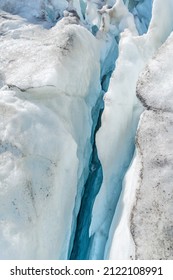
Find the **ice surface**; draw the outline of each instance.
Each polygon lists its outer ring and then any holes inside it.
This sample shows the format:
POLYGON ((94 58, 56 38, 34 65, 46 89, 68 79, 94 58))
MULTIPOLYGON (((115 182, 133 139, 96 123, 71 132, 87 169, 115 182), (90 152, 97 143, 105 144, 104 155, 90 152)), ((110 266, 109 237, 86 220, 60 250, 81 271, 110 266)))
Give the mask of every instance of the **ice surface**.
POLYGON ((151 19, 152 11, 152 6, 153 0, 145 0, 143 1, 129 1, 129 9, 131 5, 131 7, 130 11, 133 13, 135 20, 135 21, 139 34, 142 35, 142 34, 147 32, 149 24, 151 19))
POLYGON ((156 57, 148 63, 144 72, 142 72, 140 79, 139 77, 139 82, 137 86, 137 93, 140 100, 144 103, 146 107, 155 109, 156 110, 172 111, 173 105, 172 92, 173 86, 172 71, 173 73, 172 56, 173 34, 172 32, 166 43, 162 45, 158 52, 156 57), (153 86, 154 83, 154 88, 153 86))
MULTIPOLYGON (((167 112, 163 110, 157 111, 153 111, 152 109, 144 112, 141 118, 137 136, 138 150, 141 151, 137 159, 142 163, 142 167, 141 171, 137 165, 136 172, 141 175, 142 180, 138 189, 135 202, 135 206, 131 214, 132 218, 131 225, 131 232, 136 245, 135 256, 136 259, 172 259, 173 255, 172 244, 172 230, 173 226, 172 215, 172 198, 173 194, 172 185, 172 171, 173 157, 172 153, 173 129, 173 116, 172 112, 167 112)), ((159 96, 163 93, 159 90, 158 94, 159 96)), ((153 82, 153 87, 156 85, 153 82)))
POLYGON ((137 186, 138 186, 141 179, 137 170, 136 166, 140 167, 140 161, 137 162, 138 157, 134 153, 134 158, 131 165, 128 170, 123 181, 122 191, 116 208, 116 213, 112 222, 111 228, 109 236, 113 236, 111 247, 109 249, 110 243, 109 241, 105 250, 105 258, 121 260, 124 259, 135 259, 135 245, 130 231, 129 231, 131 220, 131 213, 135 199, 136 191, 137 186), (116 229, 114 234, 115 227, 116 229))
MULTIPOLYGON (((135 93, 136 84, 138 77, 138 73, 143 64, 143 60, 131 34, 127 31, 121 39, 119 49, 119 57, 116 64, 116 68, 111 78, 111 79, 108 91, 105 95, 105 106, 102 118, 102 124, 100 129, 97 134, 96 140, 99 158, 101 162, 103 170, 103 182, 99 193, 96 199, 93 210, 93 216, 90 229, 90 234, 96 236, 96 239, 103 238, 103 232, 105 240, 102 244, 106 243, 108 231, 115 209, 121 189, 121 181, 133 153, 134 141, 133 136, 136 130, 138 116, 141 112, 140 105, 138 109, 135 93)), ((98 250, 98 248, 93 250, 98 250)))
MULTIPOLYGON (((171 15, 172 2, 168 0, 165 4, 165 10, 165 14, 158 16, 158 11, 162 9, 163 2, 159 1, 154 1, 153 10, 153 14, 150 26, 147 34, 140 37, 134 37, 126 30, 122 35, 119 47, 119 57, 117 61, 116 68, 111 79, 108 91, 105 96, 105 106, 102 118, 102 124, 100 129, 97 134, 96 138, 99 158, 101 162, 103 170, 103 182, 99 194, 97 195, 93 209, 93 216, 90 229, 90 233, 95 240, 93 247, 93 254, 98 251, 99 243, 105 244, 108 237, 109 228, 111 221, 111 217, 114 213, 121 187, 121 181, 128 164, 130 153, 133 153, 133 147, 135 131, 140 112, 140 108, 136 111, 137 106, 136 93, 136 84, 140 73, 147 62, 152 56, 157 49, 164 41, 170 33, 173 27, 171 15), (161 27, 161 20, 165 18, 165 24, 161 27)), ((110 258, 123 258, 122 254, 112 247, 110 258), (114 251, 118 253, 113 253, 114 251)), ((122 244, 128 240, 126 234, 121 239, 122 241, 118 248, 121 248, 122 244)), ((118 218, 119 211, 115 213, 114 221, 112 225, 114 227, 118 218)), ((107 245, 109 249, 109 244, 113 230, 111 229, 107 245)), ((124 251, 124 259, 128 256, 124 251)), ((125 229, 121 229, 122 232, 126 232, 125 229)), ((115 235, 119 234, 115 230, 115 235)), ((114 247, 116 242, 114 241, 114 247)), ((131 245, 127 244, 127 247, 131 245)))
POLYGON ((1 0, 0 3, 0 9, 13 14, 17 14, 23 17, 32 22, 43 20, 41 21, 48 21, 53 23, 57 21, 57 19, 61 17, 62 15, 63 10, 67 8, 68 4, 66 0, 57 0, 59 1, 53 0, 36 0, 38 1, 32 0, 29 1, 25 0, 1 0))
POLYGON ((173 86, 172 79, 173 68, 171 63, 173 54, 172 48, 173 44, 173 33, 169 37, 146 67, 144 71, 140 76, 137 88, 138 96, 147 110, 142 114, 137 134, 138 161, 142 163, 142 169, 136 166, 135 171, 140 175, 142 179, 138 187, 135 206, 132 213, 131 230, 136 246, 136 253, 135 257, 138 259, 172 259, 173 254, 172 247, 172 184, 172 131, 173 110, 172 95, 173 86))
MULTIPOLYGON (((27 100, 18 97, 16 92, 5 90, 1 92, 1 144, 1 195, 0 199, 1 203, 1 237, 0 235, 1 248, 0 259, 24 259, 53 258, 60 257, 60 254, 65 255, 65 245, 68 240, 68 235, 65 230, 67 226, 66 221, 71 222, 69 210, 62 205, 62 200, 67 202, 72 212, 75 197, 75 193, 70 186, 76 185, 77 179, 77 168, 78 170, 77 146, 75 142, 64 126, 61 120, 47 106, 27 100), (64 187, 65 185, 68 196, 65 196, 64 187), (74 163, 72 171, 71 167, 71 159, 74 163), (72 176, 74 181, 68 179, 72 176), (60 234, 64 231, 64 235, 60 234), (64 157, 65 154, 69 156, 64 157)), ((23 95, 19 90, 18 94, 23 95)))
MULTIPOLYGON (((141 258, 147 255, 139 241, 142 240, 144 227, 139 221, 141 217, 147 222, 147 217, 140 211, 147 208, 143 188, 148 186, 147 178, 141 187, 142 203, 138 203, 132 220, 131 213, 135 199, 135 191, 141 183, 139 169, 141 162, 140 152, 137 145, 136 155, 126 175, 135 147, 135 135, 140 113, 143 109, 136 95, 136 87, 139 76, 144 67, 168 37, 173 29, 173 2, 157 0, 134 1, 110 0, 105 1, 99 0, 40 0, 36 1, 14 0, 0 0, 0 7, 0 104, 0 259, 68 259, 71 254, 77 258, 101 259, 106 258, 114 259, 141 258), (104 108, 101 127, 96 136, 96 147, 94 136, 95 131, 99 126, 98 118, 102 104, 102 97, 105 91, 104 108), (135 252, 131 231, 138 247, 135 252), (123 190, 119 200, 123 182, 123 190), (152 19, 149 26, 152 11, 152 19)), ((145 151, 147 159, 148 149, 151 156, 145 161, 144 172, 147 172, 152 156, 149 145, 154 141, 153 134, 149 135, 149 142, 145 143, 143 137, 154 125, 154 121, 159 122, 154 131, 159 131, 160 139, 164 129, 171 131, 172 112, 171 79, 172 68, 170 60, 172 41, 172 35, 165 45, 160 49, 156 59, 152 59, 140 78, 137 90, 139 98, 147 109, 170 111, 162 113, 152 112, 144 113, 139 127, 138 142, 145 151), (159 90, 165 91, 163 95, 156 96, 159 90), (159 84, 162 76, 165 83, 159 84), (149 120, 148 126, 145 125, 145 119, 149 120), (162 65, 160 72, 154 73, 162 65)), ((171 135, 164 139, 169 148, 163 158, 163 147, 157 142, 161 155, 153 151, 155 157, 159 156, 159 167, 153 171, 154 175, 162 171, 162 165, 171 166, 172 157, 168 152, 171 148, 171 135)), ((165 199, 170 192, 170 181, 163 177, 167 189, 165 199)), ((168 206, 162 213, 162 220, 172 209, 168 206)), ((167 228, 165 237, 168 245, 170 230, 165 222, 167 228)), ((152 235, 150 247, 158 244, 158 238, 155 242, 152 235)), ((162 197, 159 189, 155 197, 162 197)), ((151 220, 154 225, 154 215, 150 214, 151 220)), ((168 177, 171 178, 171 171, 168 167, 168 177)), ((152 256, 152 249, 147 251, 152 256)), ((155 254, 159 255, 163 248, 155 254)))
POLYGON ((137 34, 137 32, 135 24, 133 15, 129 12, 128 8, 124 5, 123 0, 117 0, 114 5, 110 8, 107 6, 103 6, 101 10, 98 12, 101 14, 101 18, 100 29, 102 32, 108 32, 110 29, 115 31, 116 29, 117 34, 115 35, 120 35, 118 34, 128 28, 132 33, 137 34))
POLYGON ((0 183, 0 235, 1 259, 38 259, 67 258, 68 249, 74 219, 80 203, 82 187, 88 175, 88 167, 92 149, 91 136, 93 123, 92 111, 97 101, 100 91, 100 70, 98 46, 95 38, 83 27, 68 23, 67 17, 50 30, 46 30, 28 23, 23 22, 17 18, 8 20, 8 13, 5 18, 1 18, 1 23, 3 35, 0 39, 1 81, 1 87, 0 144, 0 183))

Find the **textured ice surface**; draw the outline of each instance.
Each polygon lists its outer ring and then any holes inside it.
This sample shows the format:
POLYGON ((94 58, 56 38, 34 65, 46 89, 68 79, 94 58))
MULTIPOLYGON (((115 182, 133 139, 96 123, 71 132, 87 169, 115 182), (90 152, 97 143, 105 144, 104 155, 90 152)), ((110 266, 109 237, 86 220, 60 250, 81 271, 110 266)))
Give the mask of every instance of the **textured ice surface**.
POLYGON ((153 1, 152 0, 136 1, 135 1, 131 0, 133 1, 129 1, 129 7, 133 14, 135 19, 135 21, 139 34, 142 34, 147 32, 148 28, 152 13, 152 5, 153 1))
POLYGON ((136 189, 140 181, 140 177, 136 166, 140 167, 140 162, 137 158, 135 153, 134 159, 127 172, 123 181, 122 190, 120 198, 117 205, 116 210, 109 234, 110 238, 113 234, 113 238, 111 246, 109 241, 106 247, 105 254, 105 258, 122 260, 123 259, 134 259, 135 255, 135 245, 130 230, 129 230, 131 222, 131 213, 135 199, 136 193, 136 189))
POLYGON ((17 14, 26 19, 32 22, 45 21, 47 21, 53 23, 57 21, 62 15, 63 10, 68 7, 68 4, 66 0, 57 0, 59 1, 53 0, 29 0, 31 1, 23 0, 1 0, 0 3, 0 9, 13 14, 17 14))
POLYGON ((0 258, 27 259, 65 259, 69 257, 72 249, 74 258, 100 259, 105 258, 115 259, 136 258, 171 258, 171 246, 170 239, 172 227, 170 218, 171 214, 170 198, 172 194, 170 185, 172 160, 171 154, 172 104, 172 73, 171 57, 172 36, 160 49, 156 57, 148 63, 150 59, 169 36, 173 28, 173 2, 159 0, 129 1, 75 0, 71 1, 61 0, 30 1, 20 0, 0 0, 0 65, 0 249, 0 258), (132 158, 135 147, 135 133, 142 107, 136 96, 136 86, 140 73, 137 91, 138 97, 147 109, 142 116, 137 136, 136 155, 127 173, 126 172, 132 158), (102 102, 102 96, 106 90, 101 127, 96 136, 97 150, 94 142, 94 130, 99 127, 98 117, 102 102), (161 176, 149 183, 147 174, 151 167, 151 177, 161 176), (145 223, 147 234, 152 237, 149 243, 145 237, 145 223), (158 237, 154 240, 157 225, 159 227, 158 237), (162 201, 169 206, 164 208, 158 201, 162 201), (149 199, 144 187, 152 194, 149 199), (142 165, 144 177, 140 177, 142 165), (137 187, 139 190, 136 201, 135 198, 137 187), (144 161, 139 150, 143 150, 144 161), (152 19, 147 33, 152 11, 152 19), (148 67, 141 73, 146 63, 148 67), (137 208, 133 208, 135 200, 137 208), (165 144, 169 148, 164 150, 165 144), (155 141, 156 134, 159 138, 155 141))
POLYGON ((157 110, 172 111, 173 105, 173 100, 172 96, 173 90, 173 78, 172 80, 173 67, 172 63, 173 53, 172 49, 173 43, 173 33, 171 35, 158 51, 156 55, 147 65, 144 72, 141 73, 137 87, 137 93, 138 97, 143 103, 147 108, 157 110))
MULTIPOLYGON (((109 255, 109 259, 125 259, 129 258, 148 259, 171 258, 172 254, 171 252, 170 239, 166 231, 169 223, 171 228, 171 206, 168 199, 168 208, 163 209, 161 200, 166 201, 166 196, 170 195, 171 187, 167 181, 165 174, 169 174, 168 177, 172 177, 169 165, 165 164, 161 170, 157 169, 152 165, 153 157, 158 157, 158 166, 160 161, 160 155, 166 163, 169 153, 166 146, 168 146, 167 142, 171 143, 171 135, 165 134, 163 127, 166 131, 170 130, 172 116, 169 114, 161 114, 161 111, 167 111, 168 107, 171 108, 171 99, 172 81, 171 77, 172 69, 171 63, 172 51, 172 35, 158 51, 157 55, 149 62, 144 71, 140 74, 137 86, 137 95, 147 109, 156 110, 156 113, 150 111, 145 113, 141 120, 137 134, 137 155, 129 170, 124 182, 124 186, 114 218, 110 232, 110 237, 114 227, 116 228, 112 244, 109 255), (133 193, 133 198, 130 202, 124 203, 126 196, 132 187, 133 193), (155 180, 158 181, 161 175, 162 181, 155 190, 155 180), (134 190, 139 188, 141 183, 141 189, 136 194, 137 198, 134 200, 134 190), (133 242, 129 236, 130 230, 136 245, 134 249, 133 242), (132 214, 131 211, 135 203, 137 199, 137 206, 132 214), (152 204, 157 204, 159 212, 155 211, 155 206, 151 207, 152 204), (165 222, 164 214, 168 216, 168 221, 165 222), (158 232, 157 229, 159 219, 160 221, 158 232), (150 234, 152 239, 147 241, 150 234), (129 183, 126 179, 129 178, 129 183), (126 251, 123 249, 127 247, 126 251), (121 209, 120 205, 123 205, 121 209)), ((173 28, 172 18, 170 15, 172 8, 172 1, 165 2, 165 14, 158 14, 162 6, 162 1, 155 1, 153 8, 153 17, 147 34, 142 38, 147 42, 142 45, 149 50, 143 50, 143 55, 147 60, 147 55, 152 54, 162 43, 170 33, 173 28), (161 27, 161 16, 166 23, 161 27)), ((109 253, 109 241, 106 248, 109 253)), ((170 145, 168 149, 171 150, 170 145)))
POLYGON ((5 259, 13 258, 22 259, 38 259, 67 258, 68 249, 72 226, 80 199, 83 183, 88 175, 88 165, 92 149, 91 137, 93 121, 91 111, 95 105, 100 92, 100 76, 99 53, 96 39, 84 28, 75 24, 67 23, 67 19, 58 23, 52 30, 44 30, 37 26, 23 23, 19 18, 10 19, 1 17, 1 28, 3 35, 0 39, 0 50, 1 94, 0 106, 1 110, 0 119, 0 190, 0 221, 0 245, 1 249, 0 258, 5 259))
POLYGON ((90 234, 93 235, 97 244, 93 246, 94 252, 99 250, 98 247, 101 248, 100 244, 104 247, 112 218, 114 214, 115 209, 121 189, 121 182, 124 175, 125 171, 129 164, 133 153, 134 145, 134 136, 137 124, 137 117, 141 111, 137 104, 137 100, 135 94, 135 89, 138 76, 138 72, 141 68, 143 64, 143 58, 141 58, 139 51, 131 34, 124 35, 120 42, 119 57, 116 64, 116 68, 112 76, 108 90, 104 98, 105 102, 104 103, 105 106, 102 117, 102 124, 96 136, 96 142, 98 151, 98 155, 102 165, 103 171, 103 182, 99 193, 96 198, 93 210, 93 215, 90 230, 90 234), (103 239, 99 244, 98 239, 103 239))
POLYGON ((142 165, 142 169, 136 168, 141 177, 141 183, 137 192, 136 199, 136 203, 132 212, 131 231, 136 246, 135 255, 135 259, 172 259, 173 255, 172 242, 173 226, 172 215, 173 211, 172 202, 173 193, 172 184, 173 175, 172 171, 173 159, 172 149, 173 135, 173 116, 172 112, 160 111, 153 111, 152 109, 143 113, 138 130, 137 137, 137 147, 139 151, 138 159, 142 165))
MULTIPOLYGON (((136 86, 139 75, 147 62, 161 45, 170 33, 173 27, 171 14, 172 2, 168 0, 165 4, 165 11, 167 18, 165 14, 158 16, 158 12, 162 7, 162 1, 155 1, 153 8, 153 17, 147 33, 141 37, 133 36, 126 30, 122 35, 119 46, 119 57, 116 64, 116 68, 112 76, 108 90, 105 96, 105 106, 102 117, 102 125, 96 136, 98 152, 98 155, 102 165, 103 171, 103 182, 99 193, 96 198, 93 210, 93 216, 90 229, 90 234, 94 236, 95 242, 92 249, 96 253, 100 244, 98 240, 102 240, 102 245, 108 238, 106 253, 106 258, 110 247, 111 249, 110 258, 121 258, 134 257, 134 249, 131 249, 132 253, 128 255, 123 249, 127 241, 127 247, 131 246, 128 242, 127 233, 127 224, 118 228, 115 232, 116 237, 119 231, 124 232, 118 242, 115 236, 113 247, 110 246, 113 230, 117 225, 117 220, 121 220, 123 213, 120 214, 121 218, 119 216, 119 210, 115 212, 116 204, 120 193, 123 175, 127 169, 129 160, 128 155, 133 152, 134 137, 140 111, 136 110, 137 106, 136 91, 136 86), (109 227, 115 211, 114 218, 108 240, 109 227), (119 244, 119 248, 122 252, 118 251, 116 247, 116 240, 119 244), (165 24, 161 27, 161 20, 165 18, 165 24), (107 136, 109 134, 109 140, 107 136)), ((133 207, 133 202, 129 205, 129 209, 133 207)), ((130 210, 124 210, 127 214, 130 210)), ((129 187, 132 184, 129 181, 129 187)), ((128 187, 128 183, 126 183, 126 188, 128 187)), ((122 204, 124 199, 122 195, 122 204)))
POLYGON ((173 227, 172 216, 173 211, 172 204, 173 191, 172 186, 173 172, 172 174, 173 158, 172 150, 173 136, 173 86, 172 82, 173 68, 171 61, 173 57, 173 37, 172 33, 165 44, 161 47, 156 55, 147 66, 145 71, 141 75, 138 84, 137 90, 139 98, 147 109, 142 115, 137 134, 137 148, 139 152, 138 158, 142 166, 141 171, 137 165, 136 170, 140 175, 141 179, 136 198, 136 203, 132 213, 132 219, 131 230, 136 246, 136 259, 172 259, 173 255, 172 242, 173 227))

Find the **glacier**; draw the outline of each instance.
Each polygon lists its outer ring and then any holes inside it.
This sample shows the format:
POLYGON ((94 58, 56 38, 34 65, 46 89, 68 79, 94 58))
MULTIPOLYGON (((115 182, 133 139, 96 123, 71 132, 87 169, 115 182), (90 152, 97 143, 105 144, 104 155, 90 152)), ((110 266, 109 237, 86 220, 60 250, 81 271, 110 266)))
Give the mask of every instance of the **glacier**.
MULTIPOLYGON (((96 40, 89 32, 82 27, 74 24, 67 24, 62 22, 49 31, 39 30, 40 34, 36 31, 37 27, 30 25, 26 26, 19 22, 17 28, 6 32, 6 40, 1 40, 1 66, 4 70, 3 75, 1 93, 1 166, 2 170, 1 181, 1 216, 1 243, 6 249, 1 250, 5 255, 1 257, 11 256, 19 258, 66 258, 73 218, 78 210, 78 201, 82 191, 81 187, 88 174, 88 163, 90 159, 92 148, 92 144, 90 140, 94 121, 94 110, 100 91, 100 69, 96 40), (90 47, 90 53, 86 52, 90 47), (86 53, 85 58, 82 53, 86 53)), ((8 22, 2 22, 4 34, 8 29, 8 22)), ((14 26, 19 19, 14 18, 14 26)), ((12 26, 13 21, 9 20, 12 26)))
POLYGON ((0 170, 0 259, 158 259, 169 259, 173 256, 171 243, 172 229, 171 183, 172 175, 172 71, 171 58, 172 54, 173 8, 172 0, 163 1, 159 0, 39 0, 35 1, 15 0, 0 0, 0 170))

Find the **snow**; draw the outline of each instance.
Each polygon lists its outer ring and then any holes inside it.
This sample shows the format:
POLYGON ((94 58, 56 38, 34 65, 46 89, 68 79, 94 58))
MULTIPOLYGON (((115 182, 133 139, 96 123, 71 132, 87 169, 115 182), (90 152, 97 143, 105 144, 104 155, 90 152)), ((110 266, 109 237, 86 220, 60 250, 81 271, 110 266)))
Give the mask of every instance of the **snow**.
POLYGON ((91 136, 93 125, 92 112, 100 93, 100 68, 98 46, 96 40, 84 27, 70 23, 72 19, 65 18, 50 30, 22 21, 18 16, 14 16, 3 13, 6 17, 1 19, 1 23, 3 35, 0 39, 1 81, 0 150, 0 190, 0 244, 1 250, 0 259, 67 259, 69 244, 73 228, 73 222, 76 217, 80 203, 82 188, 89 172, 88 167, 92 149, 91 136))

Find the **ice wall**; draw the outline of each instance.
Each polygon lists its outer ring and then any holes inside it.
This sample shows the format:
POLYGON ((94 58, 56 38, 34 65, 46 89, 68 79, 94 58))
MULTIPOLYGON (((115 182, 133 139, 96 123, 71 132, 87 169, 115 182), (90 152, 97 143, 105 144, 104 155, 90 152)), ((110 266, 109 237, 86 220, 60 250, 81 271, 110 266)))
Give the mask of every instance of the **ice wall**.
POLYGON ((135 205, 131 214, 131 232, 136 245, 135 259, 172 259, 173 255, 172 244, 172 229, 173 225, 172 218, 172 167, 173 159, 172 152, 173 108, 173 102, 172 95, 173 87, 172 76, 173 72, 172 61, 173 53, 172 49, 173 43, 173 32, 164 44, 160 47, 156 55, 147 65, 144 71, 140 76, 137 86, 137 94, 144 106, 145 110, 141 117, 137 133, 137 148, 139 152, 137 159, 143 164, 140 172, 137 164, 136 170, 142 179, 140 182, 136 196, 135 205), (147 236, 151 237, 148 240, 147 236))
MULTIPOLYGON (((135 202, 135 196, 134 198, 135 190, 139 187, 141 180, 141 175, 139 170, 141 170, 142 162, 139 158, 140 149, 138 148, 137 158, 135 158, 126 177, 124 181, 124 187, 114 217, 111 228, 109 238, 109 242, 113 232, 114 230, 114 235, 112 244, 109 250, 109 243, 107 243, 106 253, 106 257, 113 259, 120 259, 141 258, 141 256, 136 256, 134 243, 130 234, 131 222, 132 217, 131 212, 135 202), (133 197, 129 205, 128 196, 131 187, 133 191, 133 197), (127 250, 124 250, 126 246, 127 250)), ((148 33, 142 37, 135 39, 141 52, 142 57, 145 58, 143 66, 144 66, 166 39, 173 29, 173 23, 171 15, 173 8, 172 1, 168 1, 164 2, 164 11, 162 14, 163 2, 161 1, 154 1, 153 6, 153 13, 151 23, 149 27, 148 33), (163 21, 165 24, 161 24, 163 21)), ((147 137, 145 131, 143 137, 147 137)), ((165 97, 161 97, 160 96, 161 100, 165 97)), ((145 258, 149 259, 145 255, 144 259, 145 258)), ((139 72, 140 73, 143 67, 142 67, 139 72)), ((145 205, 147 198, 146 199, 144 203, 145 205)), ((138 141, 136 146, 138 147, 138 141)), ((137 226, 140 228, 141 225, 137 226)))
POLYGON ((32 0, 29 1, 25 0, 1 0, 0 3, 0 9, 13 14, 18 14, 24 18, 25 18, 30 21, 33 22, 41 20, 50 22, 54 23, 61 17, 62 17, 63 10, 67 8, 69 3, 65 0, 57 0, 59 1, 53 0, 36 0, 38 1, 32 0))
POLYGON ((0 205, 0 259, 66 259, 73 225, 73 221, 76 217, 80 203, 82 188, 88 174, 88 168, 92 150, 91 136, 93 127, 92 111, 100 94, 100 72, 99 55, 97 41, 85 28, 78 25, 78 18, 67 17, 50 30, 44 30, 37 26, 26 24, 19 17, 6 14, 0 21, 1 27, 0 48, 1 96, 0 105, 1 109, 0 120, 0 205))
POLYGON ((151 19, 152 11, 152 6, 153 0, 143 0, 139 1, 131 0, 126 0, 124 1, 127 6, 129 10, 134 16, 136 26, 140 35, 147 32, 149 24, 151 19))
MULTIPOLYGON (((108 236, 109 229, 119 196, 121 189, 121 183, 134 151, 134 137, 137 125, 139 114, 141 113, 141 109, 136 98, 135 92, 136 84, 138 77, 139 71, 142 67, 143 63, 143 59, 132 35, 127 30, 122 36, 119 47, 119 57, 116 64, 116 68, 112 76, 108 90, 105 96, 104 108, 101 127, 96 136, 96 141, 98 152, 98 156, 101 162, 103 173, 103 182, 99 193, 96 198, 93 210, 90 231, 90 236, 94 235, 95 243, 93 246, 93 254, 101 249, 101 243, 102 245, 102 254, 104 254, 104 249, 108 236)), ((94 257, 100 257, 98 255, 94 257)))

